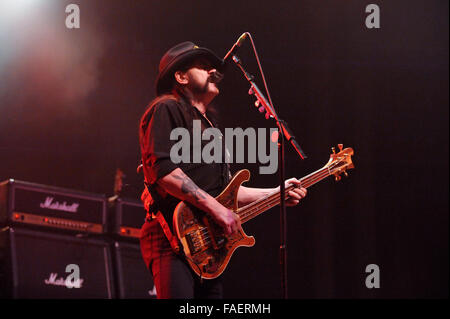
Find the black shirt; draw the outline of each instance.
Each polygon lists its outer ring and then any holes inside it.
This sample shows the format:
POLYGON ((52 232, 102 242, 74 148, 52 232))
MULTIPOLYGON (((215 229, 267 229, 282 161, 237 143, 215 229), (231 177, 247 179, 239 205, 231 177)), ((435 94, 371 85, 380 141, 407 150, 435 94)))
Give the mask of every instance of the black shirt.
MULTIPOLYGON (((172 96, 165 96, 153 102, 142 117, 140 127, 140 141, 144 174, 148 183, 154 185, 157 180, 172 172, 175 168, 180 168, 200 188, 214 197, 218 195, 227 184, 230 178, 229 166, 225 161, 226 152, 225 143, 221 135, 222 158, 220 163, 205 163, 200 155, 200 163, 193 163, 193 137, 194 120, 201 120, 201 133, 212 124, 217 129, 217 122, 207 115, 211 123, 193 106, 182 98, 176 98, 172 96), (189 132, 190 140, 189 154, 191 162, 185 163, 181 162, 177 164, 172 161, 170 156, 171 148, 179 141, 170 139, 171 131, 177 128, 185 128, 189 132)), ((172 225, 173 210, 180 200, 168 195, 161 199, 158 207, 165 217, 168 224, 172 225)), ((201 149, 211 141, 201 139, 201 149)))

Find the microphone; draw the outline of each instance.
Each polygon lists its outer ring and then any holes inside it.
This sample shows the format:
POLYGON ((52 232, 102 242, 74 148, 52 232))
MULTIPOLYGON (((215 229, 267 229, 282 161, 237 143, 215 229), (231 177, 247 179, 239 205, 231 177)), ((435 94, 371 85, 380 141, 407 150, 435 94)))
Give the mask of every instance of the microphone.
POLYGON ((242 44, 247 37, 247 32, 246 32, 244 33, 243 33, 232 47, 227 53, 223 59, 224 62, 232 55, 234 54, 234 50, 235 52, 242 44))

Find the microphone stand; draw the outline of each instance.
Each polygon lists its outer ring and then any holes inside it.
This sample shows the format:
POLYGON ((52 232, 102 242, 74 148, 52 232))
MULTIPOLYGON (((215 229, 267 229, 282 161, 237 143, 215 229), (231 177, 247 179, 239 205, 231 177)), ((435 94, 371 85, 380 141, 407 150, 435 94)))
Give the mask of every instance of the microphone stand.
POLYGON ((267 100, 254 81, 254 76, 248 73, 244 68, 239 57, 234 54, 232 59, 242 71, 245 77, 251 86, 248 94, 254 94, 257 99, 266 112, 266 118, 270 117, 274 119, 278 127, 279 141, 278 145, 280 169, 280 256, 281 278, 281 284, 283 295, 283 299, 288 299, 287 266, 287 236, 286 213, 286 208, 285 201, 286 197, 285 192, 285 167, 284 144, 285 137, 291 144, 302 159, 306 159, 306 156, 298 144, 287 126, 287 123, 279 118, 271 104, 267 100))

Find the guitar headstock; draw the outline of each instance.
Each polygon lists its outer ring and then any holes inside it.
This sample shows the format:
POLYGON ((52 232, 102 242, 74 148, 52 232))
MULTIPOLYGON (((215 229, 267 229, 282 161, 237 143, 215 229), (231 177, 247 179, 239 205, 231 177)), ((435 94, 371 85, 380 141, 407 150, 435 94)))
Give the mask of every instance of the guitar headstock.
POLYGON ((338 144, 339 151, 338 154, 333 146, 332 149, 332 154, 330 155, 330 159, 328 163, 323 167, 327 167, 330 175, 334 175, 337 182, 341 179, 341 175, 343 172, 345 176, 348 176, 347 170, 354 168, 354 165, 351 157, 354 153, 353 149, 349 147, 344 149, 343 148, 343 144, 338 144))

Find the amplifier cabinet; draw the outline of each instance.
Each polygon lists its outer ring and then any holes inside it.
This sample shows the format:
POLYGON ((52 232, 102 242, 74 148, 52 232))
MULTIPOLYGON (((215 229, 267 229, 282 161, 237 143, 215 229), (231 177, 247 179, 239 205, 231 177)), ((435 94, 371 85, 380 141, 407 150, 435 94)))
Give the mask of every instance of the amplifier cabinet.
POLYGON ((122 198, 118 198, 115 202, 114 206, 115 222, 114 220, 113 232, 117 235, 124 237, 131 238, 139 238, 141 228, 145 221, 146 213, 145 209, 142 203, 136 200, 126 199, 122 198))
POLYGON ((116 270, 116 279, 118 290, 118 295, 120 299, 152 299, 156 298, 156 291, 150 271, 147 268, 141 255, 139 244, 117 241, 114 246, 114 250, 116 270))
POLYGON ((84 299, 88 298, 103 299, 115 298, 114 277, 111 256, 112 245, 105 240, 82 237, 66 234, 55 234, 20 228, 4 227, 0 233, 1 279, 2 287, 0 291, 6 298, 31 299, 84 299))
POLYGON ((103 234, 107 232, 107 205, 106 196, 61 188, 20 181, 10 179, 0 183, 0 222, 4 224, 8 223, 24 225, 24 224, 68 230, 74 232, 82 232, 103 234))

